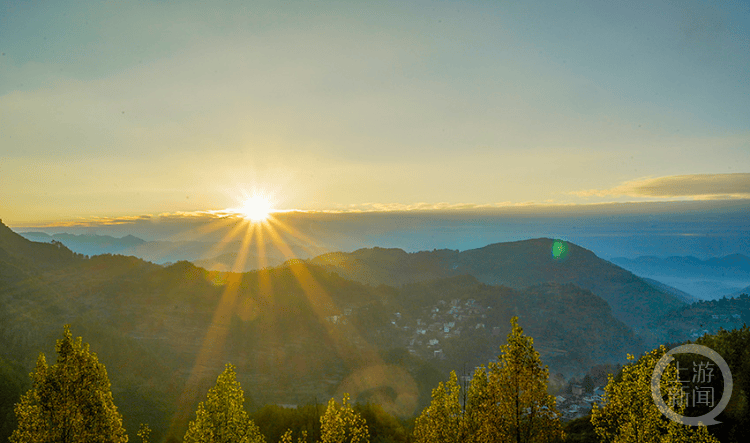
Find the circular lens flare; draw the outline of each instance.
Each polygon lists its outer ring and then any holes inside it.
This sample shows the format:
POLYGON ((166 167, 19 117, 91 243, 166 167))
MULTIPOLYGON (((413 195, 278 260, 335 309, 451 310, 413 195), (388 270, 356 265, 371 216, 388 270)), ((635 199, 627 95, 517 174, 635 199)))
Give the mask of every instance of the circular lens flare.
POLYGON ((560 240, 554 240, 552 247, 552 255, 554 259, 559 260, 566 258, 568 251, 568 246, 564 241, 560 240))

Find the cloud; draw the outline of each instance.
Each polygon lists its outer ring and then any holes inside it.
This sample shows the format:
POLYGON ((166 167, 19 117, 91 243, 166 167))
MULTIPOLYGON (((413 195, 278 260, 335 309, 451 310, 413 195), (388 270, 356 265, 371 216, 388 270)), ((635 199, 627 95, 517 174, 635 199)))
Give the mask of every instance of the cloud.
POLYGON ((392 203, 382 203, 368 202, 368 203, 348 205, 324 212, 344 213, 351 212, 401 212, 424 211, 468 211, 531 205, 536 204, 532 202, 522 203, 515 203, 507 202, 483 204, 469 203, 451 203, 447 202, 431 203, 421 202, 412 204, 392 203))
MULTIPOLYGON (((242 220, 242 216, 233 209, 181 211, 129 216, 97 217, 80 217, 75 219, 45 223, 23 223, 14 225, 21 227, 52 228, 80 228, 135 225, 152 227, 170 225, 177 225, 202 224, 214 222, 218 220, 242 220)), ((346 205, 334 209, 322 210, 274 210, 275 217, 286 219, 290 217, 321 216, 340 214, 377 213, 416 212, 424 213, 435 212, 469 212, 508 208, 519 208, 537 206, 548 206, 548 204, 540 204, 533 202, 512 203, 508 202, 486 204, 464 203, 417 203, 413 204, 391 203, 372 203, 346 205)))
POLYGON ((152 219, 152 215, 138 215, 134 216, 102 217, 94 217, 80 218, 72 220, 62 221, 43 224, 35 224, 36 226, 53 228, 72 227, 84 227, 107 226, 135 224, 142 221, 148 221, 152 219))
POLYGON ((595 189, 573 192, 573 194, 582 197, 618 197, 622 196, 648 198, 685 198, 698 200, 721 199, 750 198, 750 173, 733 173, 729 174, 701 174, 679 175, 640 179, 625 182, 619 186, 609 189, 599 190, 595 189))

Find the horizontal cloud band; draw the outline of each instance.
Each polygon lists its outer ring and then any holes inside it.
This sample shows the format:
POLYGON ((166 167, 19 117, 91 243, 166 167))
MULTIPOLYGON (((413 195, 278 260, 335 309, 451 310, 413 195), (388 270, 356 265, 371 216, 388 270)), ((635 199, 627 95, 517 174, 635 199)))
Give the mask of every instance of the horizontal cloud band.
POLYGON ((635 180, 626 182, 614 188, 602 190, 595 189, 575 192, 572 194, 584 197, 598 196, 597 197, 618 196, 647 197, 709 199, 740 198, 750 198, 750 173, 731 173, 729 174, 700 174, 668 176, 635 180))

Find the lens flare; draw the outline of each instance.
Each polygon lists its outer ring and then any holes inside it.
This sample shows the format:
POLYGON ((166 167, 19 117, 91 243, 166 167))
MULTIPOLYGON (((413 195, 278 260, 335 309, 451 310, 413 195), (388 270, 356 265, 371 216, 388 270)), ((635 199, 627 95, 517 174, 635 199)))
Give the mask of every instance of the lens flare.
POLYGON ((568 252, 568 246, 564 241, 560 240, 554 240, 552 247, 552 255, 554 259, 559 260, 563 259, 567 256, 568 252))

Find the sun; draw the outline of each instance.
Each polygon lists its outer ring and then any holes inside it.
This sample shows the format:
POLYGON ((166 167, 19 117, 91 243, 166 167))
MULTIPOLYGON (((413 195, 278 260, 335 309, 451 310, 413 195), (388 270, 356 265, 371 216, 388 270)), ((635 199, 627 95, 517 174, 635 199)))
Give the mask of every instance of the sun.
POLYGON ((261 222, 267 220, 272 212, 274 211, 273 205, 270 199, 262 195, 254 195, 248 198, 243 201, 241 207, 236 211, 246 219, 255 222, 261 222))

